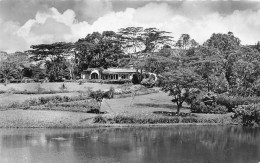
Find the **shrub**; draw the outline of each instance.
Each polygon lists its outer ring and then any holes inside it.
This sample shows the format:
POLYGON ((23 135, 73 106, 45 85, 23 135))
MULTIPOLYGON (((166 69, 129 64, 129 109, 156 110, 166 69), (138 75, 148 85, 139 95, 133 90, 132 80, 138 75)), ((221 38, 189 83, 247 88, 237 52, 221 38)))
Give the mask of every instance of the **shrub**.
POLYGON ((260 104, 252 104, 248 105, 241 105, 234 109, 234 113, 235 113, 233 117, 231 118, 236 119, 240 119, 242 124, 245 126, 256 126, 260 125, 260 104))
POLYGON ((179 115, 177 112, 167 111, 155 111, 152 113, 156 114, 160 114, 166 116, 179 116, 182 117, 193 116, 195 116, 189 113, 180 112, 179 115))
POLYGON ((93 122, 96 123, 106 123, 107 121, 107 119, 100 115, 99 115, 95 117, 94 116, 93 122))
POLYGON ((58 88, 62 91, 63 91, 67 89, 66 85, 64 83, 58 88))
POLYGON ((100 90, 96 91, 91 91, 89 95, 89 97, 90 97, 96 100, 96 101, 101 103, 104 97, 104 93, 100 90))
POLYGON ((153 78, 147 78, 149 79, 144 79, 141 81, 141 85, 143 85, 148 88, 150 88, 154 87, 156 82, 155 81, 153 78))
POLYGON ((197 118, 193 117, 186 117, 180 120, 182 121, 180 122, 185 123, 198 123, 198 122, 197 118))
POLYGON ((260 103, 260 98, 258 97, 254 97, 248 96, 250 97, 234 96, 230 96, 223 94, 216 96, 216 103, 219 105, 227 106, 226 107, 230 113, 231 112, 232 112, 234 108, 239 107, 237 106, 242 105, 255 104, 260 103))
POLYGON ((110 99, 114 97, 115 92, 115 88, 114 87, 110 87, 109 91, 103 92, 103 98, 107 98, 110 99))
POLYGON ((179 118, 177 117, 145 117, 144 118, 131 115, 118 115, 110 119, 107 120, 111 123, 124 124, 148 124, 165 123, 179 123, 179 118))
POLYGON ((219 105, 216 101, 216 94, 215 94, 211 92, 204 93, 206 92, 201 92, 197 97, 192 100, 191 105, 191 112, 194 113, 203 113, 220 114, 224 114, 228 112, 228 109, 223 105, 219 105))

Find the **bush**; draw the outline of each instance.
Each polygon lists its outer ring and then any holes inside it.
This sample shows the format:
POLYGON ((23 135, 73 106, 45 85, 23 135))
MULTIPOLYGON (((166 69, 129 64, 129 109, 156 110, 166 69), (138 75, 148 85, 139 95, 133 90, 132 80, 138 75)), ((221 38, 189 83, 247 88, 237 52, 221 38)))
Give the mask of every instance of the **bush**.
POLYGON ((151 88, 155 86, 155 80, 152 78, 147 78, 149 79, 144 79, 141 81, 141 85, 143 85, 148 88, 151 88))
POLYGON ((189 113, 180 112, 180 113, 169 111, 155 111, 152 113, 156 114, 160 114, 166 116, 179 116, 182 117, 193 116, 195 116, 189 113))
POLYGON ((186 117, 182 119, 181 122, 184 123, 198 123, 198 122, 197 118, 193 117, 186 117))
POLYGON ((217 114, 224 114, 228 112, 228 110, 225 106, 219 105, 218 106, 215 102, 213 105, 205 105, 205 103, 203 102, 194 102, 191 106, 191 112, 194 113, 202 113, 217 114))
POLYGON ((202 113, 219 114, 224 114, 228 112, 228 109, 223 105, 219 105, 216 101, 216 94, 215 94, 211 92, 204 93, 206 92, 201 92, 197 97, 192 100, 191 105, 191 112, 194 113, 202 113))
POLYGON ((114 87, 110 87, 109 91, 103 93, 103 97, 106 98, 110 99, 114 97, 115 92, 115 88, 114 87))
POLYGON ((231 112, 232 112, 234 108, 238 107, 240 105, 244 105, 255 104, 260 103, 260 98, 258 97, 252 97, 248 96, 250 97, 234 96, 230 96, 222 94, 216 97, 216 102, 218 105, 222 105, 226 107, 230 113, 231 112))
POLYGON ((99 115, 95 117, 94 116, 93 122, 96 123, 106 123, 107 121, 107 119, 100 115, 99 115))
POLYGON ((179 123, 179 118, 177 117, 165 117, 149 118, 144 118, 131 115, 118 115, 112 118, 106 120, 111 123, 124 124, 148 124, 165 123, 179 123))
POLYGON ((110 87, 109 91, 104 92, 104 91, 99 90, 95 91, 89 90, 89 97, 93 98, 94 99, 99 102, 102 102, 103 98, 107 98, 110 99, 114 97, 115 91, 114 87, 110 87))
POLYGON ((235 113, 233 117, 231 118, 236 119, 240 119, 242 124, 245 126, 259 126, 260 124, 260 104, 252 104, 248 105, 241 105, 234 109, 234 113, 235 113))

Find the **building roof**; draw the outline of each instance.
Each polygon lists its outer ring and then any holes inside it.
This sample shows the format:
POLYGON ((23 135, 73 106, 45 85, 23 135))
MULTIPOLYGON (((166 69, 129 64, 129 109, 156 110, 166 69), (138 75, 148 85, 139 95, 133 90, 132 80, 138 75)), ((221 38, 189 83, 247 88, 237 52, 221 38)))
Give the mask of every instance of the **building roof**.
POLYGON ((90 72, 96 70, 100 71, 104 74, 109 74, 124 73, 136 73, 136 69, 130 68, 110 68, 106 69, 102 68, 88 68, 87 70, 83 70, 83 72, 90 72))
MULTIPOLYGON (((135 73, 136 71, 136 69, 122 68, 108 68, 107 70, 113 73, 135 73)), ((103 72, 106 71, 105 69, 103 72)))

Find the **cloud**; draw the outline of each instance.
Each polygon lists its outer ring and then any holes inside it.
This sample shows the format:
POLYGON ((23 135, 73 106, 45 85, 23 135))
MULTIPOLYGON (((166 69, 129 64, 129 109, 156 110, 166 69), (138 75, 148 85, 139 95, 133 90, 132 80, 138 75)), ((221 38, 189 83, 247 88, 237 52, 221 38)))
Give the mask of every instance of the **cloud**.
MULTIPOLYGON (((241 39, 243 44, 255 44, 260 39, 260 24, 259 20, 260 14, 260 10, 251 10, 249 9, 242 11, 237 10, 230 14, 224 15, 217 12, 210 12, 209 9, 204 9, 204 6, 191 6, 192 15, 182 13, 189 10, 189 6, 184 3, 176 9, 166 3, 150 3, 144 6, 135 9, 133 8, 127 8, 123 11, 114 12, 110 10, 110 7, 104 7, 108 9, 101 16, 97 14, 98 18, 90 24, 88 21, 78 21, 74 10, 69 9, 61 13, 55 8, 49 8, 45 10, 38 11, 33 19, 28 20, 25 24, 19 25, 21 24, 12 21, 4 22, 0 20, 0 50, 10 51, 21 50, 27 50, 31 45, 45 43, 51 43, 60 41, 73 42, 84 37, 89 33, 96 31, 101 32, 107 30, 111 30, 116 31, 121 28, 132 26, 138 26, 146 28, 151 27, 155 27, 162 30, 171 32, 177 41, 181 34, 186 33, 199 42, 202 43, 208 39, 213 33, 226 33, 231 30, 235 35, 241 39)), ((106 6, 107 1, 99 1, 106 6)), ((86 1, 87 4, 92 2, 86 1)), ((104 8, 102 4, 100 8, 104 8)))
POLYGON ((19 28, 20 27, 18 23, 11 21, 6 22, 2 22, 0 18, 0 51, 12 52, 18 50, 26 50, 27 46, 28 47, 26 42, 23 38, 18 36, 17 33, 17 31, 19 28))
POLYGON ((55 8, 50 8, 50 9, 44 12, 39 12, 36 14, 35 19, 28 20, 18 31, 18 35, 22 37, 26 40, 29 45, 44 43, 49 43, 65 41, 68 42, 75 41, 80 38, 85 36, 89 32, 88 28, 91 26, 86 22, 77 22, 75 13, 71 10, 67 10, 63 13, 61 13, 55 8))
POLYGON ((78 11, 79 17, 83 17, 86 20, 91 23, 96 20, 96 19, 105 15, 106 14, 111 12, 112 10, 112 2, 109 0, 82 0, 77 3, 76 4, 74 8, 75 11, 78 11))

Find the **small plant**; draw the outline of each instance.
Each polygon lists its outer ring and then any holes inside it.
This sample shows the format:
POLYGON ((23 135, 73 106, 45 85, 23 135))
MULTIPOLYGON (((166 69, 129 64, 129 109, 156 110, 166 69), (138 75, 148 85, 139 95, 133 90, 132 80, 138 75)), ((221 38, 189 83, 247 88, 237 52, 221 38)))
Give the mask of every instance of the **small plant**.
POLYGON ((67 90, 67 88, 64 82, 59 88, 59 89, 63 91, 66 90, 67 90))

